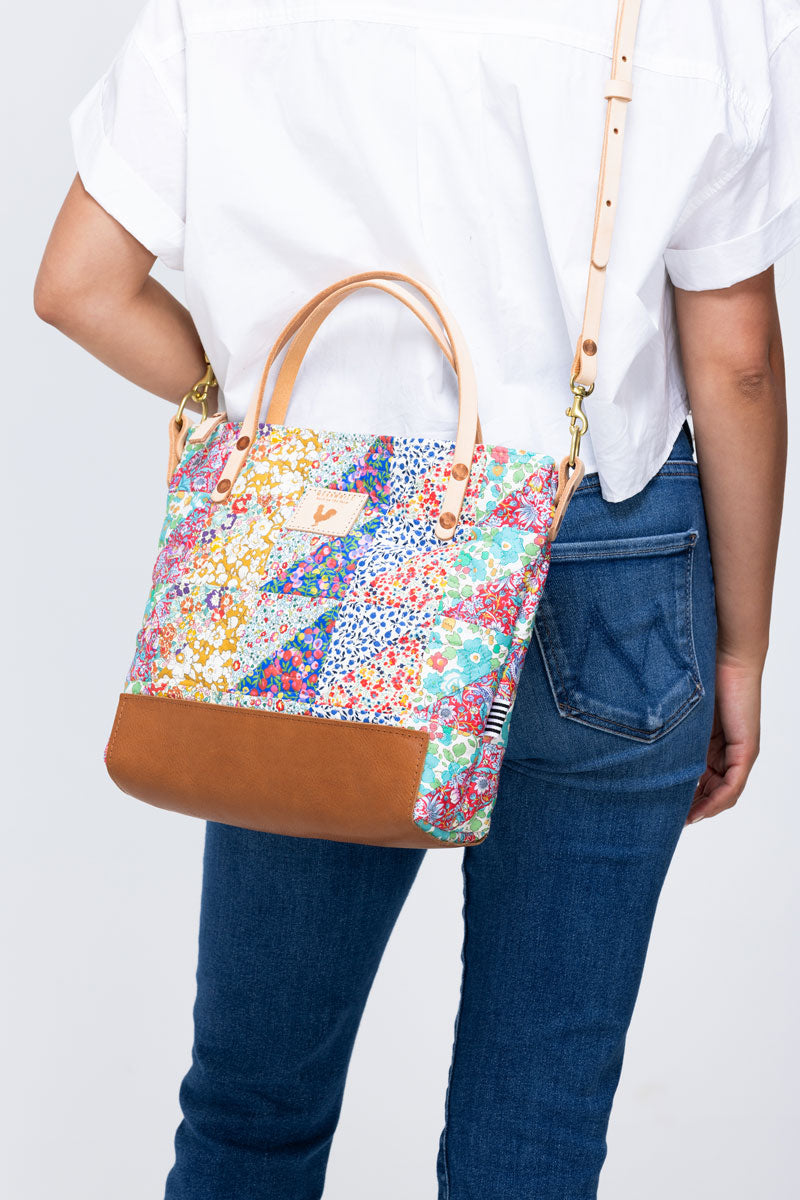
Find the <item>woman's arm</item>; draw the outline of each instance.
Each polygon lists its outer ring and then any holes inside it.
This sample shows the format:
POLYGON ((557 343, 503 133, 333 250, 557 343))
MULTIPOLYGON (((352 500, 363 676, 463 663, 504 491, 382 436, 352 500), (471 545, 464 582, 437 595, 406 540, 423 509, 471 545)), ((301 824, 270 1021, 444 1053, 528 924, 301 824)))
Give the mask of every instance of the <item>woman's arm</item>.
MULTIPOLYGON (((187 309, 149 275, 156 258, 90 196, 76 175, 52 229, 34 286, 34 306, 36 313, 121 375, 149 391, 176 404, 203 374, 206 368, 200 338, 187 309)), ((217 387, 208 392, 208 414, 217 411, 217 387)))
POLYGON ((784 361, 772 266, 762 274, 727 288, 696 293, 675 288, 678 329, 695 431, 698 462, 707 517, 716 592, 718 631, 715 717, 706 770, 698 786, 688 821, 716 814, 732 806, 740 796, 759 749, 762 672, 767 651, 774 576, 784 489, 787 431, 784 361))

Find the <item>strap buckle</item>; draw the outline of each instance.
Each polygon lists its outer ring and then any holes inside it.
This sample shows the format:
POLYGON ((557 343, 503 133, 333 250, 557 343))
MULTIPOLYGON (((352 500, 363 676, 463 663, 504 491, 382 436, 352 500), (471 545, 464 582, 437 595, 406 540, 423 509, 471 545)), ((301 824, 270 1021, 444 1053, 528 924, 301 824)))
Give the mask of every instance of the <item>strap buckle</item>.
POLYGON ((584 398, 592 393, 595 387, 593 383, 588 386, 577 384, 573 375, 570 383, 573 399, 572 405, 564 411, 570 419, 569 427, 571 436, 570 452, 567 461, 573 469, 578 461, 581 439, 588 432, 588 419, 582 407, 584 398))
POLYGON ((201 420, 207 420, 207 398, 210 388, 219 385, 207 355, 204 352, 204 360, 207 364, 207 368, 204 374, 181 399, 174 420, 176 427, 180 430, 183 424, 183 412, 187 403, 192 402, 198 403, 201 408, 201 420))

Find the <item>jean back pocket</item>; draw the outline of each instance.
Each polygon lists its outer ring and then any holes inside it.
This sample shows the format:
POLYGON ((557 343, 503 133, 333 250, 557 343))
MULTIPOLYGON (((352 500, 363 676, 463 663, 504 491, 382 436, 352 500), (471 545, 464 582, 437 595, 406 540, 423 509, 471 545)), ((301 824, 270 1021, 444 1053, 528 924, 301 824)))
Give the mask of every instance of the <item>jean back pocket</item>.
POLYGON ((554 542, 550 570, 536 617, 535 631, 559 714, 604 731, 650 743, 672 729, 702 697, 703 691, 694 645, 692 619, 692 563, 698 532, 692 529, 679 533, 588 542, 554 542))

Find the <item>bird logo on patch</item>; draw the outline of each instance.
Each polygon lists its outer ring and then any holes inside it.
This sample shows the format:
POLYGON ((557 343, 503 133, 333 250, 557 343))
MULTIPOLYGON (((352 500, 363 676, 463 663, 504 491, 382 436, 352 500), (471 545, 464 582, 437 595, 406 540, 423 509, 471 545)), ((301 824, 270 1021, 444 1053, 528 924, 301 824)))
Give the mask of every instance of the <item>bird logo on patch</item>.
POLYGON ((334 508, 324 509, 322 504, 319 504, 313 516, 313 521, 315 526, 322 522, 329 520, 331 517, 335 516, 338 510, 334 508))

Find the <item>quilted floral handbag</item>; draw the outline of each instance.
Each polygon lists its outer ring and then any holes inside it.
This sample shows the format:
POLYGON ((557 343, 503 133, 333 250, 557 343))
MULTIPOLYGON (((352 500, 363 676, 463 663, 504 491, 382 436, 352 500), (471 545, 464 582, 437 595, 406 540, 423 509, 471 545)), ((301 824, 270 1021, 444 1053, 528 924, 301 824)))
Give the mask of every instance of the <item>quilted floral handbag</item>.
POLYGON ((233 825, 281 834, 400 847, 464 846, 486 839, 517 688, 549 562, 549 547, 584 469, 577 454, 586 423, 581 401, 593 389, 602 291, 617 192, 638 2, 621 0, 618 13, 585 313, 572 370, 571 449, 558 467, 549 455, 482 443, 475 378, 462 332, 434 290, 397 272, 363 273, 335 283, 308 302, 277 337, 244 422, 236 425, 222 413, 190 426, 180 413, 171 421, 168 505, 147 605, 106 751, 107 770, 121 789, 154 805, 233 825), (285 420, 299 367, 319 325, 342 300, 364 286, 388 292, 412 310, 442 347, 458 379, 459 415, 455 441, 287 427, 285 420), (261 418, 267 378, 284 351, 263 423, 261 418))

